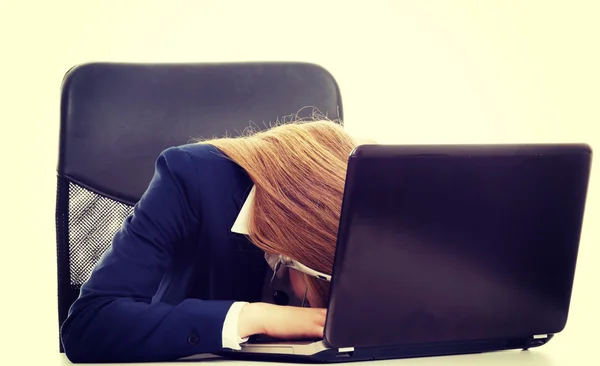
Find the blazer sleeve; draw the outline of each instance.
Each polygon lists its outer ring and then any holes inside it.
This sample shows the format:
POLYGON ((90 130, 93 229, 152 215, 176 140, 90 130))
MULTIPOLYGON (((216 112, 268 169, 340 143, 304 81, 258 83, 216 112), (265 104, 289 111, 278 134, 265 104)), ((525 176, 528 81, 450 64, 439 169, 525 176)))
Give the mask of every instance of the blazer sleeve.
POLYGON ((198 188, 193 188, 196 179, 185 179, 195 168, 188 153, 179 148, 169 148, 157 158, 154 175, 146 191, 113 239, 111 247, 104 255, 94 269, 89 280, 82 286, 79 298, 71 306, 68 317, 61 328, 61 338, 66 356, 73 362, 134 362, 171 360, 196 354, 218 352, 222 347, 222 332, 224 320, 233 301, 204 301, 196 299, 187 299, 177 305, 151 301, 179 245, 185 245, 195 235, 202 218, 198 216, 200 212, 198 188))

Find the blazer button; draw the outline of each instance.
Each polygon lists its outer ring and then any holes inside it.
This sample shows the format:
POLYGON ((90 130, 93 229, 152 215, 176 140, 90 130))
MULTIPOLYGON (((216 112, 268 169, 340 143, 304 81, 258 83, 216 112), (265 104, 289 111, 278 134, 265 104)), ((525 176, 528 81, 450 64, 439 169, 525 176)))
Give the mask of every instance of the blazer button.
POLYGON ((188 341, 189 345, 193 346, 197 345, 199 341, 199 337, 195 334, 190 334, 188 337, 188 341))

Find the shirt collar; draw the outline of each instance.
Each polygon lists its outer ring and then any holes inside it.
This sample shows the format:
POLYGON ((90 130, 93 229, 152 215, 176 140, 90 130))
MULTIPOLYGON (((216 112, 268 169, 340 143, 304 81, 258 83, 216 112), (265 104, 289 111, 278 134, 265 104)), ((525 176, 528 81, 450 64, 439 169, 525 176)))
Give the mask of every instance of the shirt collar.
POLYGON ((248 224, 250 209, 254 201, 255 191, 255 186, 253 186, 240 211, 231 229, 232 232, 245 235, 248 235, 248 224))

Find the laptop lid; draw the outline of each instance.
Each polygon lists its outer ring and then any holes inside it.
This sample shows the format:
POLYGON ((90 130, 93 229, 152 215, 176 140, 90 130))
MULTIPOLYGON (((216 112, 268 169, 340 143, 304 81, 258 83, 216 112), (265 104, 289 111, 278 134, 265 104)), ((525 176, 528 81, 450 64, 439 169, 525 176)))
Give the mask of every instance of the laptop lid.
POLYGON ((326 343, 335 348, 366 347, 527 337, 561 332, 567 320, 592 156, 591 147, 581 144, 532 145, 466 145, 418 146, 364 145, 357 148, 350 157, 340 223, 325 336, 326 343))

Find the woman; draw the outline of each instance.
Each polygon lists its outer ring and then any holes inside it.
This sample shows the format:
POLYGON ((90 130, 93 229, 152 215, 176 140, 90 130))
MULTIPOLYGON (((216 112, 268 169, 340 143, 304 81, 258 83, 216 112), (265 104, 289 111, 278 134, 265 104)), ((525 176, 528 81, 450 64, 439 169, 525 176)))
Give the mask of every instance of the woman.
POLYGON ((337 124, 327 121, 285 124, 251 136, 217 139, 167 149, 158 157, 154 176, 147 190, 112 241, 112 245, 97 265, 75 301, 61 330, 61 337, 67 357, 73 362, 119 362, 172 360, 200 353, 215 353, 227 348, 237 348, 251 335, 262 334, 282 338, 322 337, 336 239, 348 157, 358 143, 337 124), (273 283, 288 284, 296 298, 288 302, 284 292, 272 297, 273 283))

